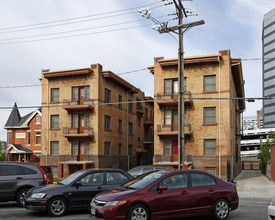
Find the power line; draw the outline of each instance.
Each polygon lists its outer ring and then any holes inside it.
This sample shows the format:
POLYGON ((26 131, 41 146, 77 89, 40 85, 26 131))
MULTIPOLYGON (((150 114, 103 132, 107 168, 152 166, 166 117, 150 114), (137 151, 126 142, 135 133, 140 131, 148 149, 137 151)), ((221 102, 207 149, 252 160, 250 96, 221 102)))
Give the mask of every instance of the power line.
MULTIPOLYGON (((249 102, 253 102, 257 100, 259 101, 266 100, 275 100, 275 97, 251 97, 247 98, 243 97, 219 98, 220 97, 214 98, 207 98, 200 97, 196 98, 185 98, 185 100, 243 100, 249 102)), ((118 102, 114 102, 106 103, 104 102, 91 104, 92 106, 111 105, 126 104, 133 103, 131 104, 138 103, 146 103, 163 101, 168 102, 175 101, 178 99, 155 99, 153 100, 146 100, 134 101, 118 102)), ((24 109, 35 108, 53 108, 60 107, 77 106, 81 106, 79 105, 68 105, 60 104, 56 104, 54 105, 50 105, 26 106, 21 106, 23 107, 17 106, 20 110, 20 108, 24 109)), ((0 110, 11 109, 13 108, 13 106, 11 107, 0 107, 0 110)))
MULTIPOLYGON (((101 16, 103 15, 107 15, 109 16, 98 18, 95 19, 101 19, 113 17, 109 15, 112 14, 125 11, 134 10, 138 9, 135 7, 132 8, 125 9, 119 10, 106 12, 90 15, 83 16, 72 18, 59 20, 46 22, 39 23, 26 25, 21 26, 9 27, 5 28, 1 28, 0 31, 2 30, 6 30, 22 28, 36 26, 42 25, 55 23, 68 21, 73 20, 81 19, 91 17, 101 16)), ((163 1, 161 0, 159 1, 154 3, 148 4, 150 5, 154 5, 159 3, 163 1)), ((4 33, 17 32, 15 31, 12 31, 8 32, 0 32, 0 34, 4 33)), ((125 15, 125 14, 121 14, 117 15, 112 15, 114 16, 118 16, 125 15)), ((20 30, 18 31, 33 30, 31 29, 26 29, 24 30, 20 30)), ((136 12, 136 11, 135 12, 127 13, 126 14, 137 13, 136 12)), ((89 20, 83 20, 86 21, 91 21, 89 20)), ((68 24, 72 24, 70 23, 65 23, 68 24)), ((61 25, 65 25, 63 24, 58 24, 61 25)), ((48 27, 52 27, 53 26, 48 26, 48 27)), ((35 28, 33 29, 37 29, 39 28, 35 28)), ((145 6, 140 6, 143 7, 145 6)), ((81 22, 83 21, 78 21, 81 22)), ((45 27, 40 27, 43 28, 45 27)), ((56 25, 52 25, 54 26, 56 25)))
MULTIPOLYGON (((17 88, 32 87, 36 87, 45 85, 45 84, 34 84, 32 85, 26 85, 10 86, 0 86, 0 89, 4 89, 17 88)), ((115 74, 117 75, 125 75, 127 74, 134 73, 142 71, 149 70, 146 68, 141 68, 143 69, 138 69, 130 71, 128 71, 115 74)), ((65 84, 68 82, 59 82, 57 83, 53 83, 56 84, 65 84)), ((97 79, 100 77, 93 77, 90 79, 97 79)), ((47 85, 49 84, 46 84, 46 86, 47 85)), ((78 80, 77 82, 79 82, 78 80)))
POLYGON ((134 29, 138 28, 152 26, 150 25, 141 25, 137 26, 124 28, 121 28, 110 30, 94 32, 88 33, 80 34, 65 36, 55 37, 51 38, 39 39, 33 40, 19 41, 3 43, 0 43, 0 45, 14 44, 25 43, 33 42, 44 41, 60 39, 70 38, 82 36, 86 36, 90 35, 106 33, 120 31, 132 29, 134 29))
MULTIPOLYGON (((0 39, 0 41, 8 41, 24 39, 38 37, 50 36, 55 35, 64 34, 68 33, 84 31, 93 29, 98 29, 103 28, 116 26, 121 25, 128 24, 136 22, 144 21, 147 19, 139 19, 139 20, 123 22, 119 23, 104 25, 94 27, 79 29, 67 31, 52 33, 36 35, 27 36, 19 37, 14 38, 0 39)), ((161 17, 167 17, 165 16, 158 16, 161 17)))

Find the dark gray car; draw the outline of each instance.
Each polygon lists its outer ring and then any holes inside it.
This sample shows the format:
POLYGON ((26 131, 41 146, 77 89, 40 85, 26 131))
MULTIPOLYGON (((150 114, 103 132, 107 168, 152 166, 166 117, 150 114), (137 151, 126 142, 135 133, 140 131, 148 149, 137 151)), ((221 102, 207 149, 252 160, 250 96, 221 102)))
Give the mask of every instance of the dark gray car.
POLYGON ((141 165, 136 167, 135 167, 128 171, 128 173, 132 175, 134 177, 136 177, 142 174, 152 171, 157 170, 168 169, 172 169, 174 168, 168 165, 141 165))
POLYGON ((43 170, 37 165, 33 163, 13 162, 0 162, 0 202, 17 201, 19 206, 24 206, 24 197, 29 189, 34 187, 46 185, 47 183, 47 177, 43 170))

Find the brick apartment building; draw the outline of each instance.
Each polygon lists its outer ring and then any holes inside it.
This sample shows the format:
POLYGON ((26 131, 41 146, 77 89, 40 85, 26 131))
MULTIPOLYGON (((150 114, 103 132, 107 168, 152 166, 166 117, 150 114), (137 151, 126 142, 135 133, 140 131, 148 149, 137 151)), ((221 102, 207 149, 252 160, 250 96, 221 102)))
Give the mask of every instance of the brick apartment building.
POLYGON ((22 117, 21 116, 18 109, 16 102, 11 113, 4 127, 7 131, 7 147, 6 151, 7 155, 7 161, 32 162, 38 162, 41 155, 41 121, 42 113, 40 108, 22 117))
POLYGON ((43 111, 42 136, 42 151, 41 164, 51 166, 55 174, 59 173, 59 177, 63 177, 76 170, 91 167, 108 168, 106 167, 119 168, 127 170, 139 164, 145 164, 152 163, 153 153, 153 98, 144 96, 144 93, 140 90, 110 71, 103 71, 101 64, 95 64, 88 68, 57 71, 43 70, 41 79, 42 83, 42 107, 43 111))
MULTIPOLYGON (((221 50, 219 54, 202 56, 186 57, 184 60, 184 98, 185 119, 184 126, 186 153, 183 160, 185 162, 192 162, 194 169, 205 170, 226 180, 231 181, 241 170, 240 147, 240 114, 245 108, 243 80, 241 59, 230 57, 230 50, 221 50)), ((148 68, 154 76, 154 94, 155 98, 154 109, 154 128, 155 132, 154 137, 154 164, 167 164, 178 167, 178 69, 178 59, 165 59, 162 57, 154 58, 154 66, 148 68)))

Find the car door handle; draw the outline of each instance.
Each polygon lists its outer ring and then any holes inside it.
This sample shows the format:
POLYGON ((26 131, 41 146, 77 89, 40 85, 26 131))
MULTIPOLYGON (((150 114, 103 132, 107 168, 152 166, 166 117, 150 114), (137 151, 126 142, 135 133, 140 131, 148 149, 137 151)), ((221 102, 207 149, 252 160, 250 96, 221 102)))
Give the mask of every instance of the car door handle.
POLYGON ((23 177, 18 177, 15 179, 19 180, 23 179, 23 177))
POLYGON ((188 194, 188 191, 182 191, 181 194, 184 195, 188 194))
POLYGON ((214 192, 216 190, 212 188, 211 188, 207 190, 210 192, 214 192))

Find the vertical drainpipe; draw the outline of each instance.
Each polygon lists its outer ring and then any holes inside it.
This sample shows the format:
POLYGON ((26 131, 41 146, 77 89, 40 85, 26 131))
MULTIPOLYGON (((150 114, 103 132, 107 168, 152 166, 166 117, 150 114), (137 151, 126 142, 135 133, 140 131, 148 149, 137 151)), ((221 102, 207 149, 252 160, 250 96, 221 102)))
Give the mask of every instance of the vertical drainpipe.
POLYGON ((46 166, 48 166, 48 160, 49 144, 49 118, 50 120, 49 113, 49 80, 47 80, 47 116, 48 114, 47 123, 47 138, 46 153, 46 166))
POLYGON ((221 163, 221 65, 220 56, 218 56, 219 64, 219 135, 218 133, 219 139, 218 137, 219 141, 219 178, 221 178, 221 166, 222 168, 221 163))

